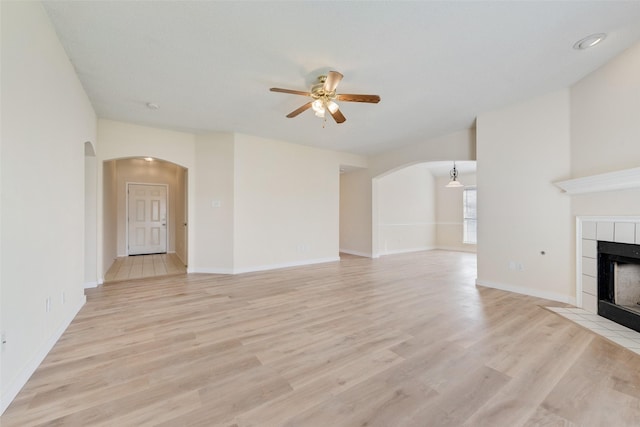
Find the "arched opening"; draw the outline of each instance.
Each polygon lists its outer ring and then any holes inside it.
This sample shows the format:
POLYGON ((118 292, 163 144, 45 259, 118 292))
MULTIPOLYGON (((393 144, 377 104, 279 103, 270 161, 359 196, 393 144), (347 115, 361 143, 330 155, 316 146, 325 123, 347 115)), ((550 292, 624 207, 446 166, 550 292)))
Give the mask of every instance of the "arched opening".
POLYGON ((187 219, 188 191, 187 169, 177 164, 157 158, 141 157, 106 160, 103 164, 103 237, 104 282, 185 273, 188 259, 188 223, 187 219), (140 191, 155 191, 157 188, 162 190, 136 199, 140 191))
POLYGON ((462 187, 454 188, 446 188, 454 161, 434 161, 408 165, 388 172, 374 178, 372 184, 372 257, 398 253, 437 249, 473 252, 477 251, 475 245, 467 243, 464 236, 465 224, 465 208, 463 194, 466 188, 475 188, 475 181, 476 161, 462 161, 456 162, 462 187))

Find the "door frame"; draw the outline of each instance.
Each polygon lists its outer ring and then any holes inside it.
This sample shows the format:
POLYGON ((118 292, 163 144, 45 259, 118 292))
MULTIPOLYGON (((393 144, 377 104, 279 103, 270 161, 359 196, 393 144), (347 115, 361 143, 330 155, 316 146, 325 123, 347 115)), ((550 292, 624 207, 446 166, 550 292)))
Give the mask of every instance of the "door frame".
POLYGON ((130 256, 129 249, 129 186, 132 185, 163 186, 166 188, 166 222, 167 226, 165 227, 166 239, 166 253, 169 253, 170 242, 169 239, 170 235, 169 230, 169 221, 170 217, 169 214, 170 210, 169 205, 169 184, 155 183, 134 182, 126 181, 125 186, 125 250, 126 256, 130 256))

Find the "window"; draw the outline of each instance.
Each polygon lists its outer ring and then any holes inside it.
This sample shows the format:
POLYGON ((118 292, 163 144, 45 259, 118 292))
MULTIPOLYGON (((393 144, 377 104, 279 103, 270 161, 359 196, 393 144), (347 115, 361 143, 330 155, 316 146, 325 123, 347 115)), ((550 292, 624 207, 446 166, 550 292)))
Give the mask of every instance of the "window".
POLYGON ((477 194, 476 187, 466 187, 463 192, 463 243, 470 244, 476 244, 477 240, 477 194))

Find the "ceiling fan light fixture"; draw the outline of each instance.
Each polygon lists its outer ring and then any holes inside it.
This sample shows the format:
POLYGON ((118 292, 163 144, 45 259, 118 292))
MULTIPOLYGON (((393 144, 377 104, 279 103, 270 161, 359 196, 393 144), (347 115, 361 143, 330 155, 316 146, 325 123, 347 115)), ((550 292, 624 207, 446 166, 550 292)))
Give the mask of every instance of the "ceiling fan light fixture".
POLYGON ((316 99, 312 104, 312 109, 316 112, 316 116, 319 113, 323 113, 324 115, 324 108, 323 101, 320 99, 316 99))
POLYGON ((327 104, 327 108, 332 114, 336 112, 339 108, 338 104, 333 101, 329 101, 327 104))

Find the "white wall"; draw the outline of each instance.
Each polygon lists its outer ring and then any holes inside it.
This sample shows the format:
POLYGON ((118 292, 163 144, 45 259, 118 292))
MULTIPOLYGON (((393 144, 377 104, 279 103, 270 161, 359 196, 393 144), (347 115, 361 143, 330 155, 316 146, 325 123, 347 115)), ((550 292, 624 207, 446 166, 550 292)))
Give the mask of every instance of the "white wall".
POLYGON ((85 142, 85 168, 84 172, 85 178, 85 183, 84 194, 85 200, 84 204, 85 208, 85 224, 84 263, 84 287, 93 287, 97 286, 98 280, 98 271, 97 238, 98 234, 97 225, 97 161, 95 155, 95 150, 91 142, 85 142))
MULTIPOLYGON (((457 188, 445 188, 450 180, 450 176, 441 176, 436 179, 436 195, 435 202, 436 208, 437 238, 436 240, 438 249, 471 252, 476 252, 476 245, 463 243, 464 234, 463 217, 463 187, 457 188)), ((460 174, 459 181, 466 186, 476 186, 476 174, 460 174)))
MULTIPOLYGON (((350 154, 316 149, 278 141, 273 141, 242 134, 216 133, 197 135, 158 129, 101 119, 98 126, 98 135, 100 142, 99 159, 110 159, 149 156, 169 161, 188 168, 188 242, 189 271, 197 272, 230 273, 336 259, 338 254, 338 177, 340 164, 358 167, 366 164, 366 158, 350 154)), ((108 267, 109 256, 105 256, 105 272, 108 267)), ((104 185, 100 181, 99 188, 104 192, 104 185)), ((108 219, 100 217, 100 223, 108 219)))
MULTIPOLYGON (((99 232, 98 249, 100 264, 98 270, 103 278, 113 260, 111 254, 101 254, 104 249, 109 248, 108 244, 103 244, 103 240, 111 238, 105 234, 110 228, 107 223, 112 219, 106 217, 102 204, 108 195, 104 196, 105 186, 103 182, 103 162, 107 160, 140 157, 151 157, 170 162, 191 170, 195 167, 195 136, 191 134, 143 126, 103 119, 98 119, 98 150, 97 154, 99 166, 98 175, 98 228, 99 232)), ((193 204, 195 200, 195 184, 189 183, 188 187, 189 219, 188 223, 193 223, 194 213, 193 204)), ((193 228, 188 229, 188 239, 189 245, 188 252, 190 256, 196 253, 196 238, 193 228)))
POLYGON ((236 272, 249 271, 280 266, 337 260, 339 248, 339 179, 340 157, 338 153, 284 142, 265 139, 247 135, 235 134, 234 171, 235 194, 234 209, 234 268, 236 272))
POLYGON ((103 162, 102 175, 99 179, 103 184, 98 189, 98 193, 103 195, 98 203, 102 208, 97 217, 102 218, 101 226, 98 230, 98 244, 97 251, 102 254, 102 264, 104 267, 104 271, 98 269, 99 275, 99 282, 102 283, 105 272, 109 270, 118 255, 117 244, 118 239, 117 224, 118 213, 117 202, 117 175, 116 160, 103 162))
POLYGON ((477 119, 478 257, 478 284, 564 301, 573 301, 575 296, 573 281, 572 249, 573 245, 571 230, 573 223, 570 213, 570 200, 554 186, 553 182, 567 178, 569 174, 570 156, 569 90, 565 89, 496 111, 480 114, 477 119))
POLYGON ((188 229, 195 230, 197 253, 194 257, 190 255, 189 270, 196 272, 225 273, 233 273, 234 263, 234 135, 229 133, 213 133, 196 137, 196 167, 194 172, 189 174, 196 186, 195 201, 189 204, 195 212, 194 219, 188 229))
POLYGON ((187 169, 180 167, 176 167, 176 174, 175 179, 176 185, 175 204, 176 202, 175 223, 175 253, 185 266, 188 264, 188 237, 187 233, 188 221, 188 185, 187 178, 188 180, 187 169))
MULTIPOLYGON (((640 44, 639 42, 604 66, 587 76, 571 88, 571 177, 576 178, 596 174, 621 170, 640 166, 640 44)), ((640 215, 640 189, 578 195, 572 197, 572 214, 577 215, 640 215)))
POLYGON ((96 116, 41 4, 33 2, 1 2, 1 56, 2 151, 1 178, 2 188, 1 239, 2 243, 0 288, 2 296, 0 325, 8 340, 0 353, 1 376, 0 381, 0 409, 4 410, 44 357, 85 301, 84 290, 85 199, 84 195, 85 169, 84 142, 96 140, 96 116))
POLYGON ((341 252, 362 256, 371 257, 372 253, 371 231, 372 223, 372 180, 368 169, 360 169, 354 171, 346 172, 340 175, 340 229, 339 246, 341 252))
POLYGON ((382 255, 432 249, 436 246, 435 181, 433 176, 424 164, 417 164, 396 171, 378 179, 378 224, 379 254, 382 255))

